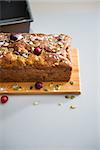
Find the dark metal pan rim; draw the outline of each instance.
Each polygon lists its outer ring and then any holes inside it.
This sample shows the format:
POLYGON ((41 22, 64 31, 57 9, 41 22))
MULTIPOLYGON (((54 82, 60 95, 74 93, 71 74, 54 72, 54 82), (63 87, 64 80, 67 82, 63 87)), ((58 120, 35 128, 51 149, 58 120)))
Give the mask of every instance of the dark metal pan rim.
POLYGON ((7 25, 11 25, 21 23, 32 22, 34 20, 32 19, 22 19, 24 20, 19 20, 7 22, 9 21, 7 20, 3 21, 5 20, 0 21, 0 26, 7 25))

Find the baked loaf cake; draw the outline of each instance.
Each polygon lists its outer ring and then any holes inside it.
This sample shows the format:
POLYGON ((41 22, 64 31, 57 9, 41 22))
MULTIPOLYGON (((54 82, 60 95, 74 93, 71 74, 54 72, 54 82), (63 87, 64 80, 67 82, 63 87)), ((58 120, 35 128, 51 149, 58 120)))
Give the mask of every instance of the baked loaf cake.
POLYGON ((69 80, 71 76, 72 66, 70 56, 71 48, 70 43, 71 39, 68 35, 62 34, 40 34, 20 33, 16 34, 8 33, 0 33, 0 82, 6 82, 17 81, 22 82, 22 81, 26 82, 37 81, 69 81, 69 80))

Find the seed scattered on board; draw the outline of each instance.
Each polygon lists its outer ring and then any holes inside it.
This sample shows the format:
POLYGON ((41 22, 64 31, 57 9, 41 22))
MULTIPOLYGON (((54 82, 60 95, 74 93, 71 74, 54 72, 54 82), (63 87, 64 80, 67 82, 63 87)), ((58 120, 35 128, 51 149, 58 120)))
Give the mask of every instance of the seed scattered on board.
POLYGON ((17 84, 13 84, 15 85, 12 85, 12 89, 15 90, 21 90, 23 88, 17 84))
POLYGON ((75 83, 72 81, 69 82, 71 86, 72 85, 75 83))

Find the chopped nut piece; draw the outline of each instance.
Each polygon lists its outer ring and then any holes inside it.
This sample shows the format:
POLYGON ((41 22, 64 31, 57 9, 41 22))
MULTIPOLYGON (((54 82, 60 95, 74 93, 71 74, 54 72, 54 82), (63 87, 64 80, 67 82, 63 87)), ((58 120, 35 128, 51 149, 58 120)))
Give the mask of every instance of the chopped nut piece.
POLYGON ((8 46, 10 44, 6 42, 6 43, 3 44, 3 46, 8 46))
POLYGON ((30 43, 28 44, 33 45, 33 42, 31 41, 28 42, 30 43))
POLYGON ((3 56, 0 52, 0 58, 4 57, 3 56))
POLYGON ((53 66, 58 65, 60 64, 57 62, 53 64, 55 65, 53 66))
POLYGON ((58 43, 62 49, 63 46, 63 43, 62 42, 58 42, 58 43))
POLYGON ((0 41, 0 45, 3 45, 4 43, 4 41, 0 41))
POLYGON ((52 42, 52 38, 48 38, 50 39, 48 40, 52 42))
POLYGON ((32 47, 31 51, 34 52, 34 49, 36 48, 32 47))
POLYGON ((26 58, 28 58, 28 55, 24 53, 21 55, 26 58))

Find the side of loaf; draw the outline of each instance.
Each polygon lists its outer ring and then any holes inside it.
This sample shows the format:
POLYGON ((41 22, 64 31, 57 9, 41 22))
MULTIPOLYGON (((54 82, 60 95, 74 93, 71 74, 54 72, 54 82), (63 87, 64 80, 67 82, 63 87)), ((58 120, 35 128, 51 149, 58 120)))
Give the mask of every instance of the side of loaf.
POLYGON ((68 35, 62 34, 40 34, 20 33, 15 34, 13 33, 0 33, 0 82, 14 82, 12 81, 21 82, 44 81, 69 81, 71 76, 72 68, 71 60, 70 55, 71 49, 71 45, 70 43, 71 39, 68 35))

